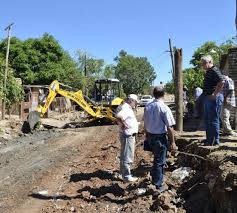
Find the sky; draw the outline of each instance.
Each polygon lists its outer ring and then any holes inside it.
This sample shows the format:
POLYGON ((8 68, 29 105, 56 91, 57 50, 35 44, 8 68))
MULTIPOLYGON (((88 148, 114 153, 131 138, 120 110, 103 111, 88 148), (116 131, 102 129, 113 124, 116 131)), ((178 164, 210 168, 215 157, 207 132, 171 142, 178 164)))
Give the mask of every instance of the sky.
POLYGON ((195 50, 207 41, 215 41, 219 44, 231 37, 236 35, 236 30, 234 22, 235 18, 235 0, 124 0, 37 0, 9 0, 1 2, 0 29, 0 40, 6 37, 5 27, 13 21, 12 35, 21 39, 36 38, 41 36, 46 32, 54 36, 63 48, 67 51, 74 57, 77 49, 82 49, 98 59, 104 59, 107 64, 114 63, 114 59, 122 48, 129 54, 140 57, 147 57, 149 61, 156 71, 157 77, 154 83, 156 85, 161 81, 166 82, 171 80, 171 60, 170 60, 168 39, 171 38, 173 46, 183 49, 183 68, 191 67, 189 63, 195 50))

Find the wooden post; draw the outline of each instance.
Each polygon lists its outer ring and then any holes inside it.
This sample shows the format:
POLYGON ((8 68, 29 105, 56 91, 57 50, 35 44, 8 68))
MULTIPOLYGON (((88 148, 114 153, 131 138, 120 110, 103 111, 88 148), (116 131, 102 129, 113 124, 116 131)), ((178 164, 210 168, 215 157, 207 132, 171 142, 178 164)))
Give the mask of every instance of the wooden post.
POLYGON ((235 126, 235 130, 237 130, 237 109, 235 108, 234 107, 235 113, 235 117, 234 121, 235 123, 234 122, 235 126))
POLYGON ((236 10, 235 23, 236 31, 237 29, 237 0, 236 1, 236 10))
POLYGON ((183 101, 183 82, 182 63, 182 49, 175 49, 174 55, 175 71, 175 97, 176 115, 176 130, 179 131, 183 131, 183 110, 184 106, 183 101))

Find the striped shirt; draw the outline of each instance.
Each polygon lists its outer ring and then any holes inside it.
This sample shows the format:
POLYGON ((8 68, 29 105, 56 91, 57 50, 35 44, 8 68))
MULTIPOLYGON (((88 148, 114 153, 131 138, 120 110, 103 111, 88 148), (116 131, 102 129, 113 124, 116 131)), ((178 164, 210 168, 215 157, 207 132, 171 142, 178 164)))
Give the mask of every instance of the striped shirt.
POLYGON ((220 70, 216 67, 213 66, 213 67, 206 71, 205 77, 204 78, 204 82, 203 93, 205 96, 210 95, 212 95, 215 90, 216 87, 219 82, 224 81, 224 79, 222 75, 220 70))

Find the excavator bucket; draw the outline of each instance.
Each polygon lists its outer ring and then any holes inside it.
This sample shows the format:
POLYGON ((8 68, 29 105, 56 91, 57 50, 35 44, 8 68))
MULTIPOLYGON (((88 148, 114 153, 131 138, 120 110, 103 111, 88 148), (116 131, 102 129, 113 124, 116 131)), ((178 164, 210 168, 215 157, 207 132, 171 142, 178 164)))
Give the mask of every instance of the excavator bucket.
POLYGON ((27 121, 31 130, 33 130, 36 124, 39 122, 40 118, 40 112, 35 111, 31 111, 28 116, 27 121))

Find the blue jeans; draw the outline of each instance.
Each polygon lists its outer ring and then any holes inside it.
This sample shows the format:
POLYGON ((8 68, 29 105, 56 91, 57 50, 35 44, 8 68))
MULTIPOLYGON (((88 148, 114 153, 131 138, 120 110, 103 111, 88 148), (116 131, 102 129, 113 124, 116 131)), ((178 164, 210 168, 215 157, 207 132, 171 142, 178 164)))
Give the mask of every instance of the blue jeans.
POLYGON ((206 145, 217 145, 221 142, 219 141, 220 123, 220 118, 221 106, 223 102, 223 96, 222 94, 218 94, 215 99, 211 99, 210 96, 206 96, 204 100, 204 117, 206 133, 206 145))
POLYGON ((156 185, 156 188, 160 189, 162 186, 164 174, 164 167, 166 160, 167 151, 168 147, 168 143, 166 134, 156 135, 158 134, 148 134, 148 139, 150 142, 152 150, 154 157, 153 167, 151 172, 152 180, 153 184, 156 185))

